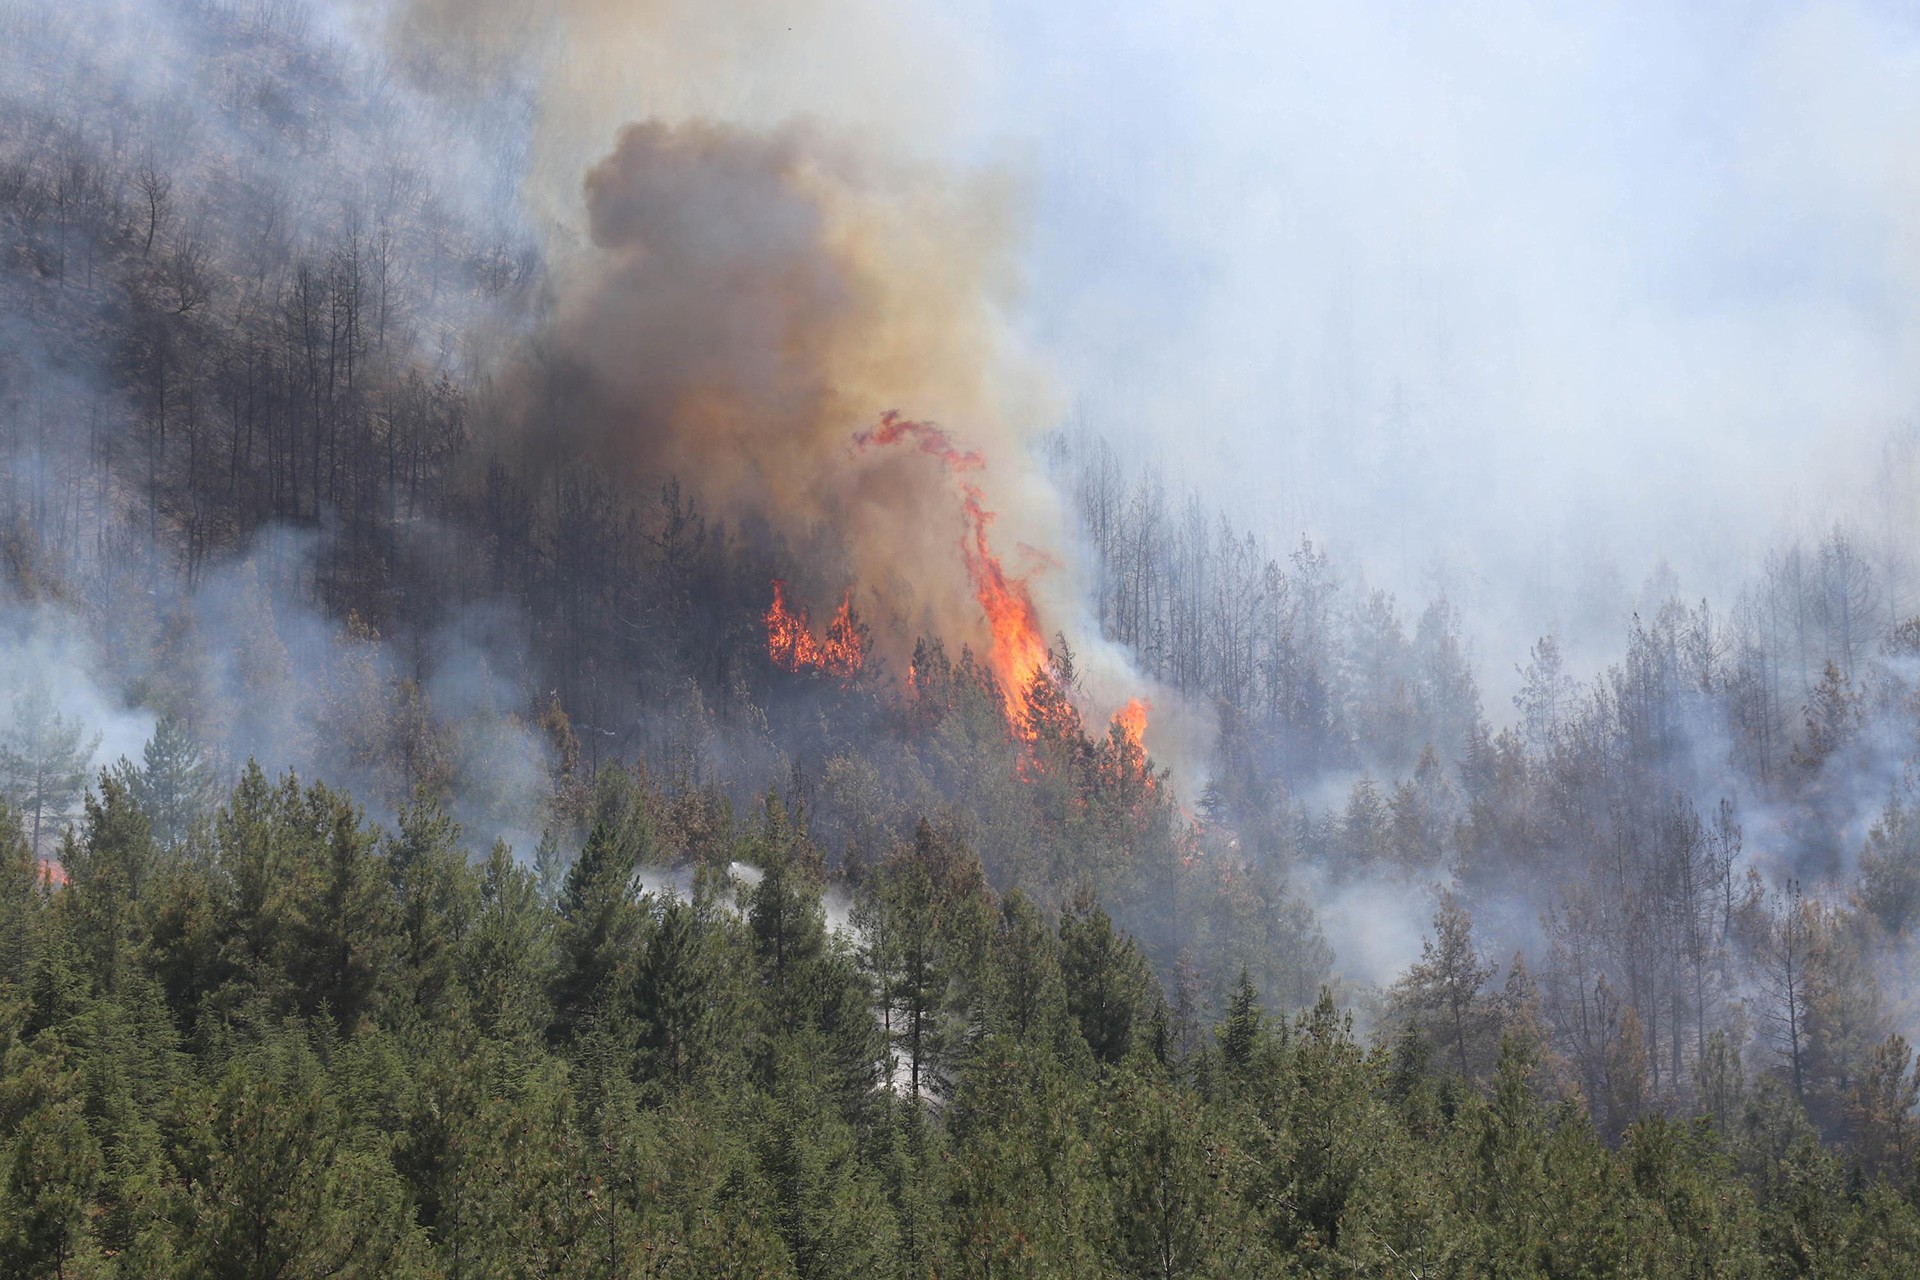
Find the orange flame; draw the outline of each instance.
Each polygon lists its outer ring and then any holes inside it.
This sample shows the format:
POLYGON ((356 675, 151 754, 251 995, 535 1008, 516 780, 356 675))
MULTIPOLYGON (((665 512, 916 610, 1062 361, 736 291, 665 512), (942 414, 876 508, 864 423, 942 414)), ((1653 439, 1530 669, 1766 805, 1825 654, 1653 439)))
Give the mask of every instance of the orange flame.
POLYGON ((772 580, 773 600, 764 616, 770 658, 777 667, 790 672, 817 670, 841 679, 851 678, 865 666, 868 644, 867 632, 853 612, 850 589, 844 595, 822 641, 814 638, 810 630, 810 613, 803 605, 796 613, 787 607, 784 580, 772 580))
POLYGON ((1119 784, 1138 784, 1144 797, 1150 797, 1158 793, 1159 787, 1143 742, 1151 706, 1150 701, 1135 697, 1113 713, 1107 741, 1101 750, 1102 771, 1109 781, 1119 784))
POLYGON ((845 592, 833 618, 828 625, 825 639, 821 646, 821 666, 830 674, 843 679, 850 678, 865 666, 868 641, 868 633, 853 613, 850 589, 845 592))
POLYGON ((773 600, 764 618, 767 630, 769 655, 776 666, 788 671, 795 671, 819 665, 819 650, 808 629, 808 614, 804 606, 797 614, 789 611, 785 600, 785 582, 777 578, 772 581, 773 600))
POLYGON ((1143 748, 1143 739, 1151 709, 1151 701, 1135 697, 1131 699, 1113 715, 1112 724, 1119 728, 1126 742, 1133 748, 1143 748))
MULTIPOLYGON (((960 548, 967 573, 987 622, 991 638, 986 658, 1000 690, 1010 734, 1031 746, 1062 731, 1077 737, 1081 721, 1061 689, 1050 689, 1045 682, 1053 681, 1052 661, 1026 576, 1009 573, 990 543, 989 530, 997 516, 970 475, 986 467, 980 452, 962 449, 936 424, 907 419, 889 410, 873 430, 855 434, 853 449, 903 444, 938 460, 953 478, 960 492, 963 526, 960 548)), ((1143 739, 1151 706, 1146 700, 1134 698, 1116 713, 1113 721, 1123 735, 1121 762, 1142 772, 1151 791, 1153 778, 1146 773, 1143 739)), ((909 684, 917 683, 918 673, 909 669, 909 684)), ((1023 777, 1034 761, 1022 763, 1023 777)))
POLYGON ((1000 687, 1009 724, 1017 736, 1030 737, 1029 718, 1030 689, 1036 676, 1047 669, 1048 652, 1026 577, 1009 574, 991 546, 987 531, 996 517, 979 486, 961 477, 984 468, 984 458, 976 451, 958 449, 942 429, 933 424, 909 420, 889 410, 874 430, 855 435, 855 449, 907 441, 945 466, 960 488, 965 529, 961 541, 962 557, 992 635, 986 660, 1000 687))

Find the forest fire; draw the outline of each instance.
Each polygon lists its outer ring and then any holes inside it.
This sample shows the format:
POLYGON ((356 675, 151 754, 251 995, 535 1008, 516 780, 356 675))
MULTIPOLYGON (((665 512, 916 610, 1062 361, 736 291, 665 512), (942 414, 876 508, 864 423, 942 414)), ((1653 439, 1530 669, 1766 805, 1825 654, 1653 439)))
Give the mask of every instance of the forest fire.
POLYGON ((979 452, 959 449, 938 425, 906 419, 889 410, 874 430, 855 435, 855 449, 909 442, 920 451, 941 461, 960 487, 966 530, 960 542, 963 560, 992 635, 987 660, 999 684, 1009 726, 1017 737, 1031 740, 1030 704, 1033 679, 1047 668, 1048 652, 1026 578, 1009 574, 992 547, 987 533, 995 517, 978 485, 963 477, 984 468, 984 459, 979 452))
POLYGON ((1135 697, 1131 699, 1113 715, 1112 724, 1120 730, 1126 742, 1132 747, 1139 748, 1143 746, 1143 739, 1151 709, 1151 701, 1135 697))
MULTIPOLYGON (((988 625, 990 640, 986 660, 999 688, 1010 734, 1022 742, 1032 745, 1061 711, 1074 715, 1064 698, 1039 697, 1052 679, 1052 660, 1027 577, 1009 572, 993 546, 988 532, 997 517, 971 475, 985 469, 985 459, 978 451, 959 448, 941 427, 887 411, 875 428, 855 435, 853 449, 904 444, 938 460, 959 487, 964 528, 959 546, 972 588, 988 625)), ((1135 697, 1113 717, 1128 744, 1140 750, 1151 704, 1135 697)), ((769 614, 770 647, 774 645, 774 613, 769 614)))
POLYGON ((865 667, 869 639, 867 631, 853 610, 851 591, 845 592, 822 640, 816 640, 810 630, 810 612, 803 606, 796 612, 787 607, 785 581, 776 578, 772 581, 773 599, 764 617, 770 658, 777 667, 790 672, 817 671, 842 679, 849 679, 865 667))

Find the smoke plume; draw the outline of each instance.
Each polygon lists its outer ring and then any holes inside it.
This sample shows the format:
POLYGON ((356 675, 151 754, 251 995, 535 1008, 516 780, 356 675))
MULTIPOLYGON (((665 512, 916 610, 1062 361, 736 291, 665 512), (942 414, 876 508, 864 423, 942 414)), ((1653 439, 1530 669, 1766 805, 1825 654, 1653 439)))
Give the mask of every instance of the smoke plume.
POLYGON ((938 423, 987 463, 977 479, 1005 545, 1059 546, 1057 506, 1028 455, 1031 436, 1052 424, 1046 379, 1020 351, 1007 317, 1018 288, 1019 183, 1003 167, 961 169, 935 161, 940 75, 902 79, 898 25, 868 6, 618 6, 578 3, 534 15, 497 6, 416 5, 395 18, 396 33, 439 41, 444 61, 535 78, 539 105, 528 202, 550 225, 554 290, 549 321, 519 371, 516 407, 499 427, 503 446, 558 467, 586 459, 638 484, 678 475, 696 483, 704 501, 737 520, 763 519, 794 549, 809 548, 804 585, 823 597, 851 586, 883 652, 900 659, 922 631, 984 646, 990 641, 959 547, 967 529, 961 497, 937 464, 909 453, 850 450, 854 435, 893 411, 938 423), (836 59, 863 48, 890 51, 847 79, 830 73, 836 59), (503 31, 541 52, 516 73, 503 31), (766 69, 749 92, 738 79, 747 64, 766 69), (603 129, 613 148, 586 163, 603 129))

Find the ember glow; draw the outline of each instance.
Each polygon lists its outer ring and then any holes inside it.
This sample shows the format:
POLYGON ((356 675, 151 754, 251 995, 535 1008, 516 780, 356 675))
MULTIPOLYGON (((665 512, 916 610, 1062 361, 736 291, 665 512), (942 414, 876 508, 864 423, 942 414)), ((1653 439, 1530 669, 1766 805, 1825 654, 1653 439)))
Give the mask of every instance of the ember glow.
POLYGON ((845 592, 822 640, 816 640, 810 629, 810 612, 802 605, 796 612, 787 606, 785 581, 776 578, 772 582, 773 599, 765 615, 769 656, 777 667, 790 672, 817 671, 842 679, 849 679, 865 667, 868 647, 868 632, 853 610, 851 591, 845 592))

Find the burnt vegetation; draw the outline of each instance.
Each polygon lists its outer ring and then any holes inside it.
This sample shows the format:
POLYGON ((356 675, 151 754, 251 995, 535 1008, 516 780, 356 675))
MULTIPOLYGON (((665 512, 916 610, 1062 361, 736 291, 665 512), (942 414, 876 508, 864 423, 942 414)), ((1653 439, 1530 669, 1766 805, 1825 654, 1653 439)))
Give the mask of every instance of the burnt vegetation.
POLYGON ((505 216, 532 109, 519 95, 448 106, 288 4, 157 4, 170 73, 128 70, 128 49, 36 5, 0 11, 0 591, 9 661, 0 739, 0 1273, 25 1276, 606 1275, 1910 1275, 1920 1244, 1911 953, 1920 918, 1920 817, 1909 779, 1920 738, 1920 630, 1907 563, 1845 527, 1777 551, 1733 601, 1682 600, 1656 576, 1599 674, 1580 678, 1552 636, 1536 642, 1509 707, 1485 705, 1463 616, 1443 597, 1411 611, 1311 542, 1274 550, 1083 431, 1050 439, 1046 456, 1094 550, 1094 616, 1146 676, 1211 717, 1195 787, 1152 761, 1134 729, 1083 721, 1072 636, 1011 696, 984 657, 930 635, 889 663, 845 584, 834 533, 717 516, 693 475, 634 475, 600 452, 552 448, 496 383, 507 360, 536 360, 552 281, 536 240, 505 216), (67 710, 46 635, 84 653, 85 682, 151 728, 143 753, 95 768, 96 727, 67 710), (1426 938, 1396 973, 1361 973, 1342 952, 1405 911, 1322 930, 1319 904, 1416 901, 1426 938))

